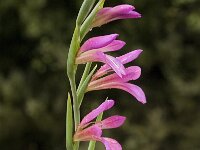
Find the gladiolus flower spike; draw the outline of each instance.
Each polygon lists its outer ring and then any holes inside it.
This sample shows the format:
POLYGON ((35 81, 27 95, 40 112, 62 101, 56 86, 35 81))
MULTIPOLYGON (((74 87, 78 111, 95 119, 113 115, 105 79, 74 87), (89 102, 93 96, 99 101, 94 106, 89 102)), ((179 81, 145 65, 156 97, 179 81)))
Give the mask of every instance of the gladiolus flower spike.
MULTIPOLYGON (((146 104, 146 98, 144 93, 142 89, 136 85, 129 83, 128 82, 128 81, 135 80, 139 78, 141 74, 141 68, 137 66, 132 66, 125 69, 125 75, 121 78, 115 73, 105 76, 107 73, 112 71, 112 70, 109 66, 105 64, 94 74, 92 80, 89 84, 87 90, 88 91, 98 90, 115 88, 118 89, 120 89, 126 91, 132 95, 140 102, 144 104, 145 102, 146 104)), ((123 64, 125 64, 137 58, 142 51, 143 50, 136 50, 116 58, 117 59, 123 64)))
POLYGON ((120 127, 124 122, 126 118, 123 116, 119 116, 117 115, 109 117, 101 121, 95 123, 91 122, 94 119, 100 114, 105 111, 111 108, 114 104, 114 100, 107 100, 104 102, 97 108, 92 111, 84 117, 78 127, 76 132, 74 136, 74 141, 99 141, 103 143, 105 145, 106 149, 107 150, 122 150, 122 148, 120 144, 115 140, 110 138, 104 137, 102 137, 102 129, 108 129, 120 127))
POLYGON ((81 45, 82 40, 85 36, 92 28, 101 26, 115 20, 131 18, 140 18, 141 14, 137 12, 133 6, 125 4, 112 7, 103 7, 105 0, 100 0, 94 8, 95 0, 84 0, 78 15, 75 29, 70 46, 70 51, 68 56, 67 71, 70 83, 72 98, 72 105, 70 97, 68 100, 67 111, 66 137, 67 137, 66 143, 67 149, 79 150, 79 141, 90 141, 89 148, 94 149, 95 143, 94 141, 98 141, 104 144, 106 150, 122 150, 122 146, 114 139, 102 136, 102 130, 105 129, 117 128, 121 126, 127 118, 123 116, 115 115, 107 118, 101 121, 103 112, 114 106, 114 100, 107 100, 100 105, 100 106, 93 110, 80 121, 80 105, 85 93, 89 91, 115 88, 123 90, 129 93, 142 103, 146 103, 146 98, 142 89, 138 86, 129 82, 129 81, 138 79, 141 74, 141 68, 138 66, 131 66, 125 69, 124 65, 132 61, 138 57, 143 50, 138 49, 116 58, 107 54, 107 52, 118 51, 125 45, 125 41, 117 40, 118 34, 112 34, 94 37, 87 40, 81 45), (76 65, 88 63, 87 64, 79 85, 78 90, 76 87, 76 65), (87 62, 100 62, 104 63, 94 75, 95 68, 90 72, 91 63, 87 62), (93 120, 98 117, 98 119, 94 122, 93 120), (74 128, 75 133, 72 132, 74 128), (74 120, 74 123, 71 121, 74 120))

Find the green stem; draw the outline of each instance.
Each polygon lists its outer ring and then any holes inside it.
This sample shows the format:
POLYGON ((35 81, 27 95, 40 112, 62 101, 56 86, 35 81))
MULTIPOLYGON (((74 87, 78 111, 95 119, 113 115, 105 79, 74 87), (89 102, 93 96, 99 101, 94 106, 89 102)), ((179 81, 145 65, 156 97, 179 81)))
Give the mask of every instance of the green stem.
POLYGON ((77 128, 79 123, 80 123, 80 114, 78 104, 77 96, 76 91, 76 87, 75 80, 73 77, 71 80, 70 78, 71 92, 72 90, 73 102, 74 116, 75 126, 75 130, 77 128))
MULTIPOLYGON (((71 89, 73 98, 73 105, 74 115, 75 129, 76 130, 80 122, 80 112, 78 102, 76 90, 75 75, 71 78, 69 78, 70 82, 71 89)), ((75 142, 74 145, 74 150, 78 150, 79 146, 79 142, 75 142)))
MULTIPOLYGON (((68 52, 67 67, 67 72, 70 83, 71 90, 73 99, 73 106, 74 124, 75 128, 74 126, 75 132, 80 122, 80 112, 78 102, 76 90, 76 86, 75 79, 76 70, 77 66, 75 64, 75 60, 77 52, 80 46, 80 28, 77 24, 75 28, 75 29, 70 46, 69 53, 68 52)), ((74 145, 74 150, 78 150, 79 146, 79 142, 75 142, 74 145)))
POLYGON ((97 67, 97 64, 87 76, 82 84, 81 86, 80 84, 80 87, 77 92, 78 102, 79 108, 80 108, 82 101, 84 97, 84 95, 87 89, 89 83, 92 77, 92 76, 94 73, 97 67))
POLYGON ((88 62, 85 67, 81 80, 78 87, 77 94, 78 92, 79 94, 80 88, 84 82, 88 75, 92 64, 91 62, 88 62))

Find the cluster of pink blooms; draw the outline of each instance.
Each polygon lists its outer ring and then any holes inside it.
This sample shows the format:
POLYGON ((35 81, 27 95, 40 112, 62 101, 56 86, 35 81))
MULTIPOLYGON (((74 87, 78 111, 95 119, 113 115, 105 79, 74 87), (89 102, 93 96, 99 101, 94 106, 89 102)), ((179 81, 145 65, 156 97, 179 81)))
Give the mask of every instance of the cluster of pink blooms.
POLYGON ((110 138, 104 137, 102 137, 102 129, 107 129, 116 128, 122 125, 124 122, 126 118, 122 116, 117 116, 119 115, 112 116, 101 121, 95 123, 91 122, 91 121, 103 112, 109 109, 114 105, 114 101, 112 100, 106 100, 105 102, 101 104, 98 108, 95 109, 84 117, 78 127, 77 131, 74 136, 74 140, 77 141, 88 141, 93 140, 102 142, 105 145, 106 149, 107 150, 121 150, 122 148, 120 144, 115 140, 110 138))
MULTIPOLYGON (((77 54, 76 60, 76 64, 83 64, 89 62, 100 62, 105 63, 100 68, 93 76, 87 88, 87 92, 95 90, 109 89, 113 88, 120 89, 126 91, 136 98, 140 102, 144 104, 146 101, 145 95, 142 89, 138 86, 129 82, 129 81, 138 79, 141 74, 141 68, 138 66, 131 66, 126 68, 124 65, 134 60, 141 54, 142 50, 138 49, 116 58, 105 53, 108 52, 117 51, 121 49, 125 45, 125 41, 117 40, 118 34, 110 34, 91 38, 86 41, 82 45, 79 50, 77 54)), ((112 116, 99 122, 93 123, 91 121, 104 111, 110 109, 114 104, 114 100, 106 100, 106 101, 83 118, 83 119, 79 125, 74 136, 74 141, 88 141, 93 140, 102 142, 105 146, 107 150, 121 150, 122 148, 120 144, 115 140, 110 138, 102 137, 102 129, 116 128, 122 125, 125 121, 125 117, 121 116, 112 116)), ((106 7, 102 9, 98 12, 96 17, 93 22, 92 27, 97 27, 112 21, 120 19, 133 18, 139 18, 142 16, 137 12, 135 11, 133 6, 124 4, 114 7, 106 7)))

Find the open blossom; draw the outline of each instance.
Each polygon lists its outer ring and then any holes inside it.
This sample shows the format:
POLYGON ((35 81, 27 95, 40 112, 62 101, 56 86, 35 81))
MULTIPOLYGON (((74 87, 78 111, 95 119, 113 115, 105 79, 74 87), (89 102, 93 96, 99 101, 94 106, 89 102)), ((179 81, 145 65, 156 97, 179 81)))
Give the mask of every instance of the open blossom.
MULTIPOLYGON (((105 65, 104 65, 95 73, 91 82, 90 82, 88 86, 87 91, 100 90, 105 89, 109 89, 113 88, 120 89, 126 91, 132 95, 140 102, 144 104, 145 102, 146 104, 146 98, 144 93, 142 89, 138 86, 134 84, 130 83, 128 83, 129 81, 138 79, 140 77, 141 73, 141 68, 137 66, 132 66, 125 69, 125 75, 121 78, 115 73, 105 76, 107 73, 111 71, 110 67, 105 65)), ((121 56, 117 58, 122 64, 125 64, 137 58, 142 51, 143 50, 136 50, 121 56)))
POLYGON ((116 115, 114 116, 109 117, 101 121, 95 123, 91 121, 97 117, 100 114, 105 111, 109 109, 114 105, 114 101, 112 100, 107 100, 104 102, 97 108, 92 111, 84 117, 78 127, 76 132, 74 136, 74 141, 91 141, 91 140, 95 141, 99 141, 103 143, 105 145, 106 149, 107 150, 122 150, 122 148, 120 144, 115 140, 111 138, 103 137, 102 136, 102 129, 108 129, 120 127, 124 122, 126 118, 125 117, 116 115))
POLYGON ((126 4, 122 4, 124 5, 120 5, 113 7, 106 7, 102 9, 98 12, 96 17, 93 23, 92 27, 97 27, 115 20, 131 18, 140 18, 141 16, 141 14, 135 11, 134 12, 135 8, 136 7, 126 4))
POLYGON ((104 53, 107 52, 116 51, 121 49, 125 44, 126 43, 120 40, 116 40, 116 39, 118 36, 118 34, 109 34, 111 35, 107 35, 95 37, 88 39, 80 48, 76 58, 76 64, 82 64, 88 62, 102 62, 106 64, 112 68, 121 78, 123 74, 124 76, 125 74, 125 69, 122 63, 117 59, 116 58, 106 54, 104 53))
MULTIPOLYGON (((142 51, 141 49, 137 49, 137 50, 132 51, 124 55, 117 57, 115 58, 118 59, 122 64, 126 64, 134 60, 140 55, 142 51)), ((102 66, 101 67, 94 75, 93 74, 92 81, 105 75, 108 73, 112 72, 113 71, 111 67, 106 64, 102 66)))

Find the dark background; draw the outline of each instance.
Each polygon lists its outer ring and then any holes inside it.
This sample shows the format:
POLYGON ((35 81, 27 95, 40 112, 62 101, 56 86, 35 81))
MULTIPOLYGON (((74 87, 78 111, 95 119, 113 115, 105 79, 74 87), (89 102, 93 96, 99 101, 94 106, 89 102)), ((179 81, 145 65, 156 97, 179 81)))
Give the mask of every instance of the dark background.
MULTIPOLYGON (((127 116, 126 123, 121 128, 105 131, 105 136, 111 137, 117 139, 123 146, 124 150, 200 150, 200 68, 200 54, 199 50, 200 44, 200 0, 135 0, 134 2, 130 0, 107 0, 104 6, 114 6, 118 4, 128 3, 136 6, 137 10, 143 15, 143 18, 130 20, 116 21, 98 28, 93 29, 87 38, 94 36, 115 33, 121 34, 119 39, 126 41, 127 45, 120 51, 111 55, 117 56, 124 54, 132 50, 140 48, 144 50, 141 56, 129 65, 138 65, 142 67, 142 75, 140 79, 134 82, 143 88, 146 94, 148 103, 145 105, 138 103, 132 96, 125 92, 118 90, 106 90, 87 93, 82 108, 82 113, 85 114, 94 108, 108 97, 116 100, 116 104, 114 108, 104 113, 104 117, 116 114, 127 116)), ((0 150, 65 150, 65 123, 66 101, 67 93, 69 90, 69 85, 66 74, 66 60, 68 49, 75 23, 75 19, 81 4, 83 0, 0 0, 0 150)), ((87 143, 81 145, 83 150, 86 149, 87 143)), ((81 74, 81 70, 76 78, 79 79, 81 74)), ((103 149, 99 143, 98 150, 103 149)))

